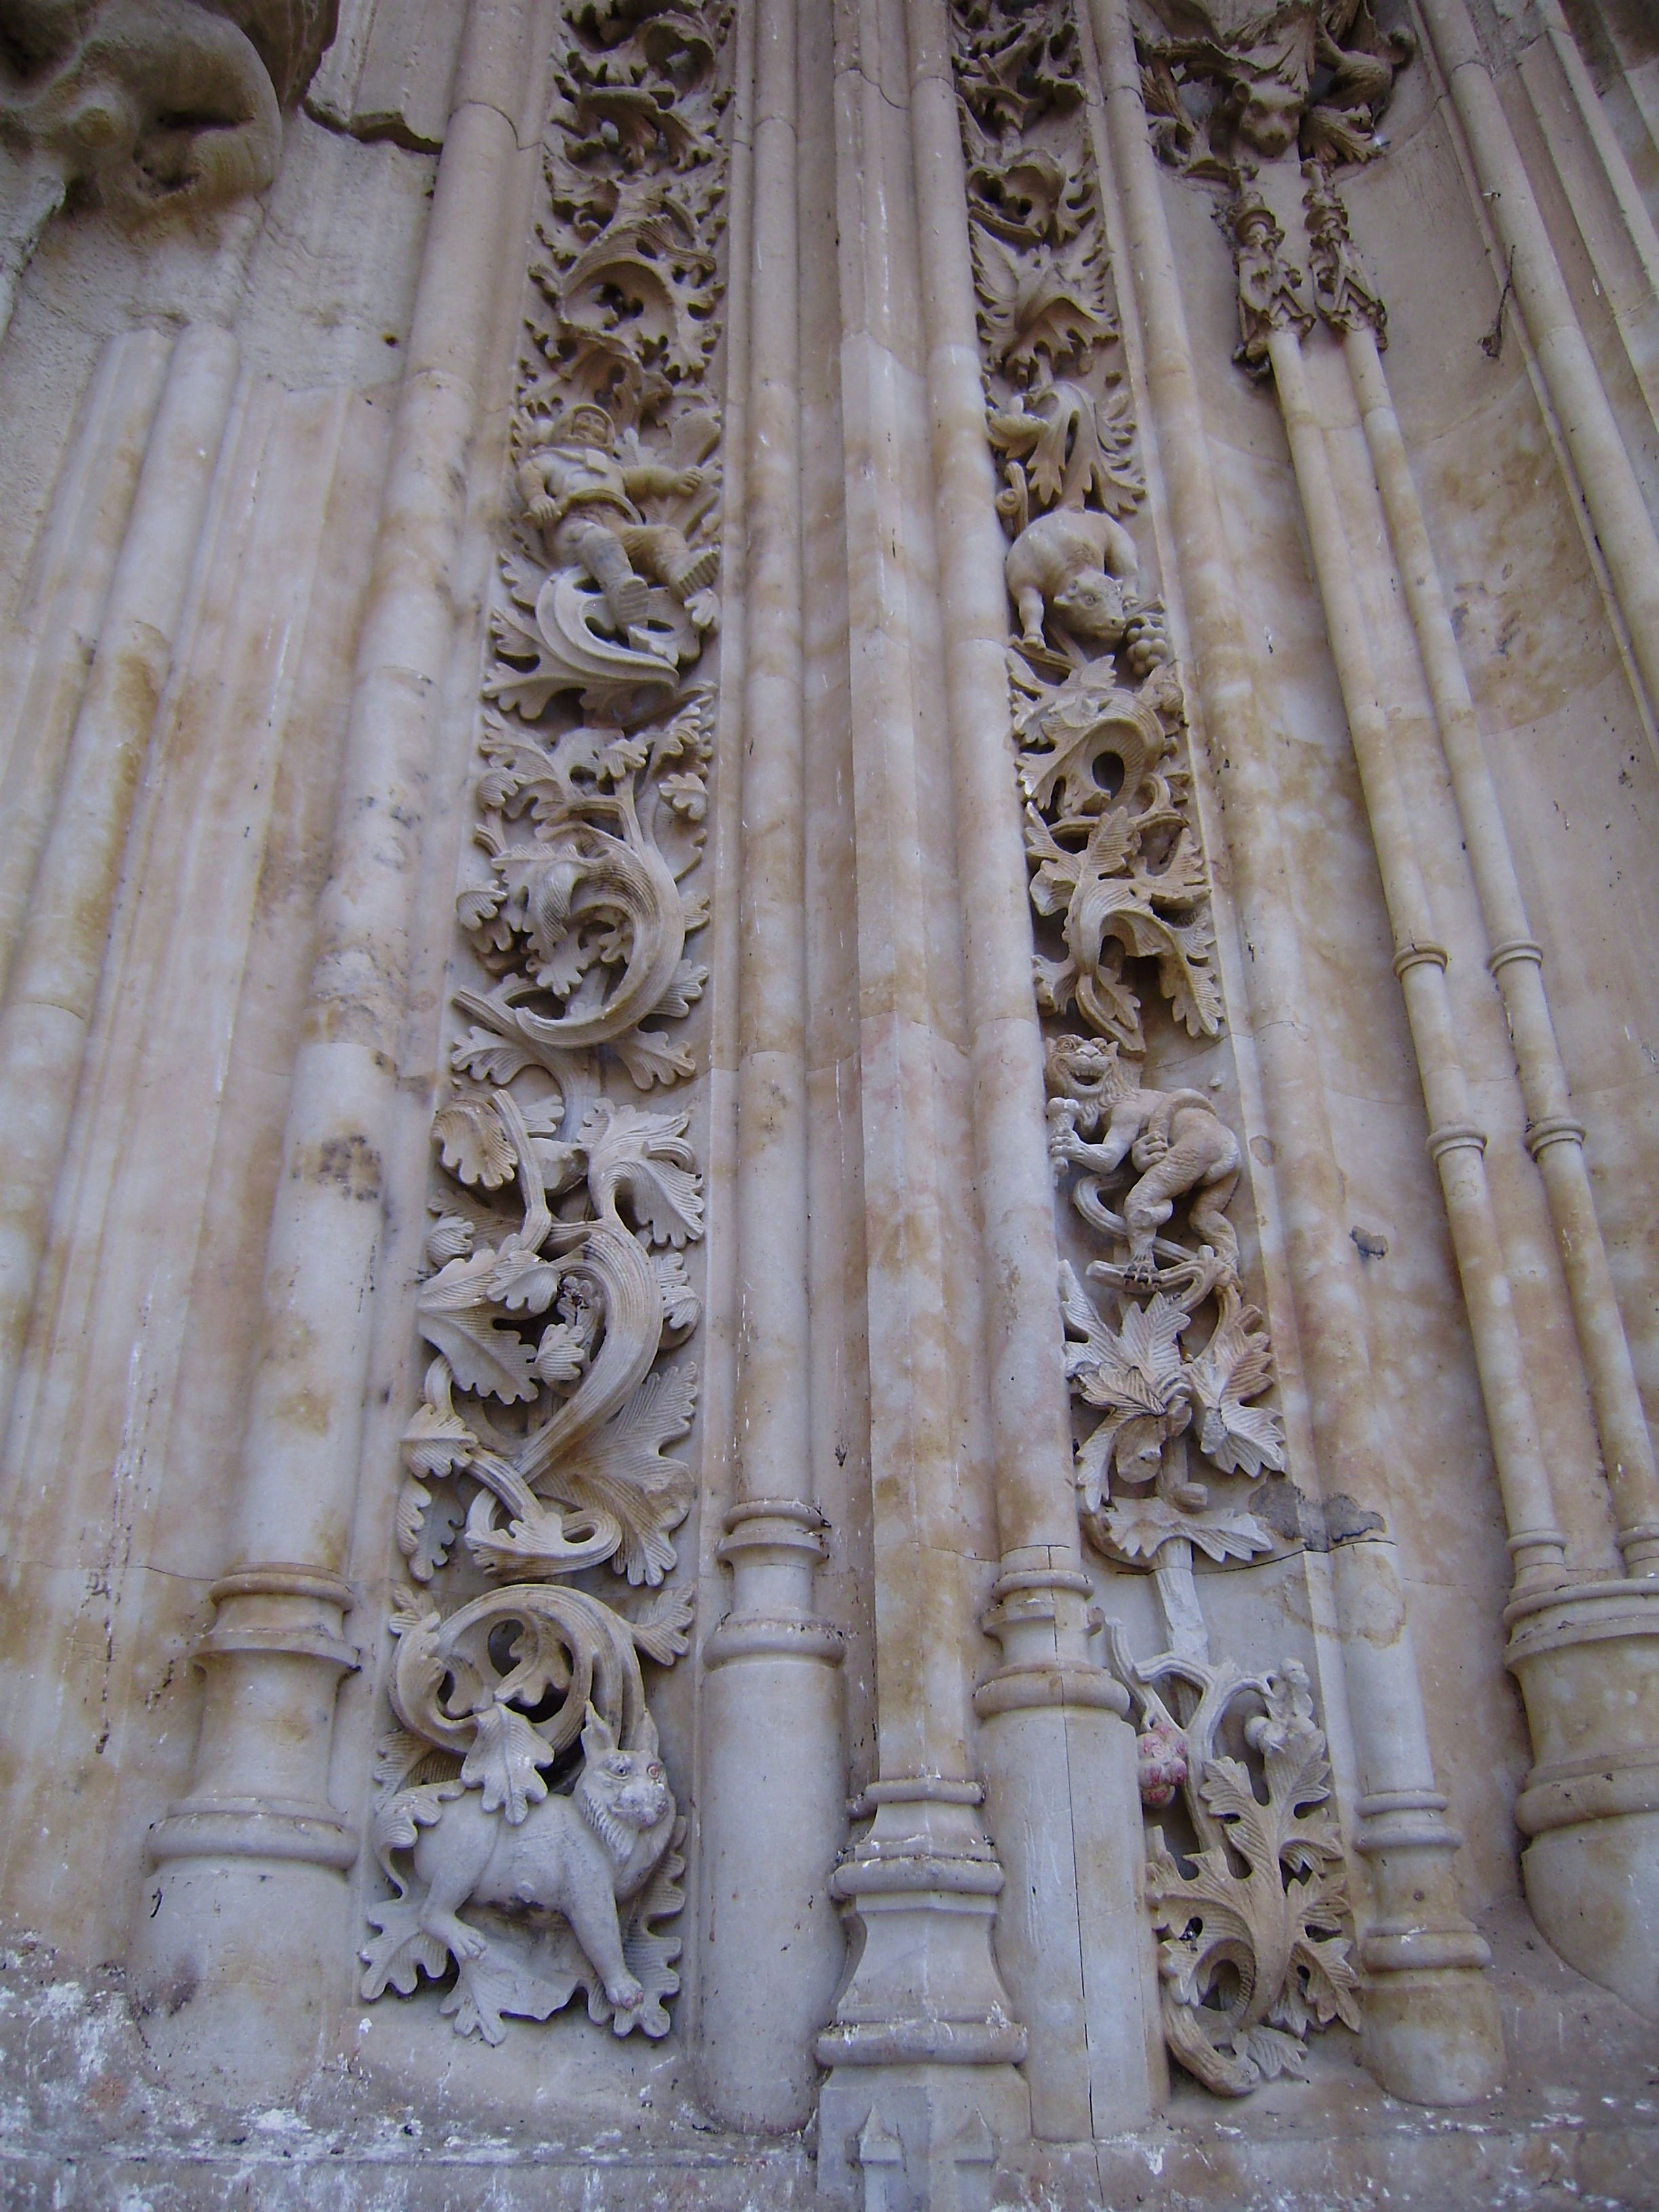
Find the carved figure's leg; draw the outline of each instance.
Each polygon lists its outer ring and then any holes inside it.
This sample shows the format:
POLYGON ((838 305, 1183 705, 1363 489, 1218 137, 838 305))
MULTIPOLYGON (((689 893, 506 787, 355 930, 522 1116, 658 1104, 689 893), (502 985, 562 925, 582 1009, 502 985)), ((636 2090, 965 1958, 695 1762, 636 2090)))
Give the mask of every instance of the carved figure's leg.
POLYGON ((477 1958, 486 1948, 486 1938, 457 1917, 458 1908, 471 1895, 489 1864, 494 1841, 492 1830, 483 1827, 475 1833, 458 1823, 447 1833, 441 1820, 436 1828, 421 1839, 415 1854, 416 1875, 428 1883, 427 1893, 418 1907, 418 1923, 423 1931, 447 1945, 458 1961, 477 1958))
POLYGON ((619 533, 629 556, 637 566, 670 588, 682 603, 697 591, 713 585, 719 574, 720 549, 712 544, 693 550, 681 532, 670 525, 647 525, 627 526, 619 533))
POLYGON ((1175 1200, 1194 1187, 1213 1164, 1208 1146, 1188 1140, 1174 1145, 1131 1188, 1124 1203, 1124 1217, 1131 1235, 1130 1273, 1148 1276, 1153 1271, 1152 1246, 1157 1231, 1170 1220, 1175 1200))
POLYGON ((641 1985, 628 1969, 623 1954, 616 1899, 606 1875, 595 1875, 591 1882, 577 1878, 569 1881, 562 1907, 584 1954, 600 1975, 608 2000, 621 2011, 632 2011, 641 2004, 644 1994, 641 1985))
POLYGON ((1237 1188, 1240 1172, 1237 1164, 1221 1166, 1203 1178, 1188 1212, 1191 1226, 1201 1241, 1209 1244, 1236 1274, 1239 1252, 1237 1234, 1224 1212, 1237 1188))
POLYGON ((1024 644, 1041 647, 1044 642, 1045 600, 1042 589, 1033 585, 1021 588, 1017 596, 1024 644))
POLYGON ((580 565, 604 592, 607 611, 617 630, 625 635, 629 629, 645 622, 647 608, 648 586, 635 571, 619 532, 580 514, 568 518, 561 526, 555 542, 556 555, 580 565))

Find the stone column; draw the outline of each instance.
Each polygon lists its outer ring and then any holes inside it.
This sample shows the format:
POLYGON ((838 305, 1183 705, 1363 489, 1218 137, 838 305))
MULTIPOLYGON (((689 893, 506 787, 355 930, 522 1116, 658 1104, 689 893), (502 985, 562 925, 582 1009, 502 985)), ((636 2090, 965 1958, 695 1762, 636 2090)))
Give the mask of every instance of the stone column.
POLYGON ((1532 1840, 1522 1860, 1529 1903, 1545 1936, 1574 1966, 1652 2015, 1659 2014, 1659 1582, 1655 1582, 1659 1491, 1651 1443, 1612 1281, 1541 970, 1456 642, 1373 331, 1362 319, 1344 331, 1342 343, 1445 752, 1459 820, 1508 1017, 1528 1117, 1527 1142, 1542 1175, 1561 1255, 1629 1577, 1516 1595, 1505 1616, 1513 1633, 1507 1660, 1522 1684, 1537 1762, 1516 1807, 1517 1821, 1532 1840))
POLYGON ((1565 1579, 1565 1546, 1541 1452, 1504 1255, 1485 1168, 1486 1133, 1474 1124, 1445 975, 1449 955, 1439 941, 1415 853, 1413 834, 1380 695, 1354 574, 1354 558, 1339 507, 1323 432, 1310 399, 1298 331, 1281 325, 1266 341, 1283 416, 1395 945, 1394 969, 1401 982, 1429 1121, 1428 1147, 1439 1176, 1472 1334, 1507 1523, 1516 1595, 1559 1587, 1565 1579))
POLYGON ((958 1344, 949 1241, 970 1199, 971 1163, 960 1158, 964 1073, 955 1009, 956 900, 937 896, 948 868, 950 797, 929 775, 928 735, 938 728, 934 535, 927 380, 917 315, 918 243, 908 214, 915 185, 902 17, 836 0, 836 92, 844 465, 852 629, 851 702, 862 1133, 866 1231, 878 1774, 860 1808, 871 1820, 836 1878, 863 1928, 863 1948, 817 2051, 834 2070, 819 2104, 819 2187, 843 2194, 865 2150, 896 2137, 911 2202, 945 2201, 922 2193, 987 2130, 1003 2147, 1030 2134, 1030 2100, 1015 2068, 1029 2042, 999 1972, 990 1941, 1006 1876, 981 1820, 969 1680, 979 1632, 969 1378, 976 1352, 958 1344))
POLYGON ((1631 650, 1654 712, 1659 714, 1659 539, 1551 243, 1549 234, 1464 0, 1421 0, 1424 20, 1466 137, 1483 205, 1504 254, 1506 265, 1629 635, 1631 650))
POLYGON ((1620 1547, 1632 1574, 1659 1573, 1659 1474, 1584 1161, 1583 1124, 1577 1120, 1543 978, 1543 951, 1534 939, 1424 517, 1374 335, 1363 321, 1343 335, 1343 347, 1419 650, 1426 676, 1489 945, 1487 961, 1502 995, 1528 1117, 1526 1141, 1543 1179, 1610 1484, 1620 1547))
POLYGON ((1058 1264, 1027 873, 1013 765, 1006 664, 1008 605, 985 415, 962 149, 945 0, 909 0, 912 116, 944 634, 971 1056, 974 1135, 1000 1569, 985 1626, 1001 1643, 1004 1662, 975 1693, 989 1826, 1008 1879, 997 1916, 996 1954, 1031 2040, 1026 2066, 1036 2135, 1073 2141, 1144 2122, 1160 2102, 1167 2079, 1150 1920, 1141 1901, 1142 1824, 1127 1693, 1088 1654, 1090 1581, 1082 1566, 1057 1293, 1058 1264))
POLYGON ((758 0, 744 13, 744 43, 753 42, 752 157, 734 164, 734 232, 748 226, 746 536, 736 1196, 738 1347, 735 1496, 719 1553, 732 1568, 732 1608, 704 1647, 703 1724, 708 1747, 700 1826, 708 1898, 699 2014, 705 2087, 721 2116, 743 2128, 798 2128, 809 2118, 818 2079, 812 2040, 829 2014, 843 1947, 830 1881, 846 1825, 839 1633, 812 1613, 814 1571, 824 1555, 822 1517, 811 1501, 806 1038, 807 1020, 799 279, 797 0, 758 0))
POLYGON ((1443 1820, 1447 1799, 1437 1790, 1391 1523, 1392 1499, 1378 1439, 1364 1316, 1352 1246, 1345 1236, 1334 1151, 1309 1010, 1279 814, 1273 750, 1244 633, 1213 474, 1156 157, 1149 137, 1127 0, 1090 0, 1106 97, 1108 143, 1123 210, 1163 465, 1181 555, 1180 574, 1199 694, 1220 773, 1249 970, 1253 1026, 1279 1161, 1277 1171, 1322 1478, 1385 1518, 1376 1535, 1334 1546, 1331 1564, 1361 1788, 1354 1847, 1368 1859, 1374 1905, 1358 1951, 1369 1975, 1364 2045, 1367 2063, 1393 2094, 1425 2103, 1457 2103, 1486 2096, 1501 2076, 1503 2045, 1494 1997, 1483 1972, 1490 1953, 1460 1907, 1454 1858, 1460 1839, 1443 1820))
POLYGON ((235 392, 240 356, 235 339, 222 329, 192 328, 175 343, 87 681, 58 785, 55 809, 33 876, 0 1023, 0 1125, 6 1128, 7 1171, 0 1200, 0 1426, 11 1406, 119 880, 129 827, 156 715, 168 678, 219 452, 235 392))
POLYGON ((535 0, 472 0, 423 255, 382 504, 379 545, 357 654, 330 876, 320 901, 309 1004, 289 1093, 279 1182, 265 1253, 262 1327, 234 1480, 239 1535, 232 1567, 212 1589, 217 1615, 195 1654, 207 1680, 191 1790, 151 1832, 159 1871, 137 1914, 132 1983, 153 2045, 173 2062, 175 2079, 234 2097, 288 2094, 317 2063, 352 1965, 342 1874, 358 1848, 327 1792, 337 1682, 356 1657, 341 1631, 353 1594, 343 1573, 357 1474, 384 1194, 382 1164, 396 1106, 410 919, 437 708, 454 625, 453 586, 472 441, 496 361, 502 273, 520 270, 519 241, 502 235, 520 163, 534 160, 540 116, 520 122, 540 79, 535 0))

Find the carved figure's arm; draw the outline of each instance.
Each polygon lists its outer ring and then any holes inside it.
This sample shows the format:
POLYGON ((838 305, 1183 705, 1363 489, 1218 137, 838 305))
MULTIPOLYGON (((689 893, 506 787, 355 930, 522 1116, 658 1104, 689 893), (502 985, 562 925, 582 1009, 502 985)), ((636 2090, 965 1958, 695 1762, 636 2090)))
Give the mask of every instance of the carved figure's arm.
POLYGON ((702 471, 696 468, 678 469, 658 464, 641 464, 625 467, 621 473, 625 489, 631 498, 688 495, 700 489, 704 480, 702 471))

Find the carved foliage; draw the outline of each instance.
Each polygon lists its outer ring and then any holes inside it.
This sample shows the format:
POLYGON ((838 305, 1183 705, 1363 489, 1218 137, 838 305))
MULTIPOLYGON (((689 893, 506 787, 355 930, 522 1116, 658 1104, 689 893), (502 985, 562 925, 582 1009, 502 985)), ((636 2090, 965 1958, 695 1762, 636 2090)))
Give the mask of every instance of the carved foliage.
POLYGON ((716 70, 728 14, 619 2, 575 7, 566 27, 514 434, 514 513, 482 706, 475 870, 457 905, 473 977, 458 982, 454 1079, 433 1127, 441 1170, 416 1320, 433 1355, 408 1431, 396 1529, 411 1583, 392 1624, 398 1645, 373 1842, 394 1895, 371 1908, 365 1996, 452 1977, 440 2005, 459 2033, 500 2042, 506 2015, 545 2020, 585 1987, 590 2018, 617 2033, 665 2034, 680 1942, 663 1929, 682 1905, 679 1821, 646 1698, 641 1660, 668 1667, 687 1650, 691 1600, 669 1588, 692 1480, 675 1451, 696 1410, 696 1365, 672 1357, 702 1316, 686 1259, 703 1232, 703 1196, 686 1113, 639 1102, 695 1076, 695 1054, 676 1032, 700 999, 707 971, 686 949, 708 921, 705 896, 687 887, 702 854, 714 692, 706 662, 718 629, 718 416, 708 402, 724 176, 716 70), (569 1581, 605 1568, 648 1595, 626 1608, 569 1581))
POLYGON ((1215 1667, 1169 1655, 1137 1667, 1115 1627, 1109 1632, 1112 1663, 1139 1714, 1143 1802, 1160 1813, 1180 1802, 1192 1839, 1172 1850, 1161 1822, 1149 1825, 1147 1891, 1160 1941, 1160 1989, 1165 2035, 1173 2056, 1216 2095, 1245 2095, 1262 2080, 1305 2073, 1307 2033, 1337 2021, 1358 2027, 1358 1978, 1351 1961, 1352 1922, 1340 1832, 1330 1808, 1330 1773, 1304 1668, 1291 1660, 1265 1675, 1247 1674, 1228 1660, 1215 1667))
POLYGON ((1135 642, 1158 629, 1156 608, 1139 609, 1134 542, 1115 521, 1133 510, 1145 493, 1121 382, 1117 326, 1081 94, 1076 31, 1062 0, 1021 9, 1005 0, 978 0, 955 11, 956 64, 991 441, 1001 459, 1005 486, 997 503, 1011 537, 1009 586, 1022 611, 1021 650, 1030 665, 1060 673, 1102 650, 1122 646, 1130 620, 1139 621, 1135 642))

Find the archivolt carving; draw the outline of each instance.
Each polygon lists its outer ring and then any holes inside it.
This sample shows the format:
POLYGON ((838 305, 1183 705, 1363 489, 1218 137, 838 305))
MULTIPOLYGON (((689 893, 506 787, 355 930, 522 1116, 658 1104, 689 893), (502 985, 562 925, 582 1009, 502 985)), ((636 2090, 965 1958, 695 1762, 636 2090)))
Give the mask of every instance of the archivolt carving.
MULTIPOLYGON (((1150 1898, 1163 1943, 1164 2026, 1171 2051, 1209 2088, 1231 2096, 1302 2064, 1308 2027, 1356 2017, 1338 1831, 1325 1805, 1329 1784, 1304 1676, 1293 1661, 1267 1678, 1212 1662, 1193 1556, 1248 1561, 1274 1546, 1254 1493, 1287 1464, 1267 1328, 1241 1283, 1239 1240, 1227 1213, 1243 1175, 1243 1149, 1209 1091, 1151 1079, 1146 1062, 1170 1049, 1164 1016, 1197 1042, 1219 1036, 1223 1020, 1207 870, 1186 759, 1185 704, 1158 601, 1143 591, 1132 523, 1144 495, 1127 397, 1119 381, 1112 293, 1066 11, 982 0, 957 9, 957 68, 992 446, 1002 461, 1014 732, 1037 930, 1036 997, 1052 1030, 1047 1052, 1050 1152, 1057 1182, 1103 1256, 1060 1271, 1066 1370, 1082 1425, 1075 1469, 1083 1528, 1114 1566, 1151 1571, 1173 1650, 1138 1672, 1116 1631, 1114 1662, 1140 1711, 1144 1802, 1186 1825, 1152 1830, 1150 1898)), ((1265 359, 1266 330, 1308 313, 1270 213, 1245 187, 1235 198, 1245 356, 1265 359)), ((1274 31, 1259 27, 1228 129, 1266 131, 1274 31)), ((1334 78, 1334 112, 1352 85, 1334 78)), ((1172 58, 1164 79, 1179 106, 1172 58)))
POLYGON ((1002 461, 1005 486, 997 503, 1011 537, 1006 579, 1020 614, 1019 647, 1028 665, 1055 675, 1127 644, 1138 673, 1162 656, 1161 610, 1140 599, 1135 541, 1121 523, 1145 494, 1116 354, 1119 335, 1108 275, 1104 233, 1090 166, 1074 28, 1059 0, 1031 10, 985 0, 957 10, 957 80, 969 183, 970 233, 979 299, 990 438, 1002 461))
POLYGON ((635 1103, 696 1074, 693 1050, 673 1033, 700 999, 707 972, 685 950, 708 918, 705 898, 684 888, 702 855, 714 691, 707 665, 718 629, 718 418, 708 399, 723 177, 715 70, 726 11, 693 21, 667 7, 577 8, 558 80, 564 103, 544 168, 547 193, 514 438, 513 528, 482 711, 476 840, 483 861, 457 906, 479 980, 458 985, 453 1085, 433 1125, 442 1170, 416 1316, 433 1356, 407 1436, 396 1534, 411 1581, 392 1625, 398 1643, 373 1841, 396 1895, 371 1907, 364 1995, 454 1976, 441 2002, 459 2033, 501 2041, 505 2015, 545 2019, 585 1987, 590 2018, 618 2033, 665 2034, 680 1942, 660 1927, 681 1908, 679 1822, 640 1664, 671 1665, 687 1648, 691 1600, 669 1588, 692 1481, 672 1450, 696 1413, 696 1366, 672 1358, 702 1316, 686 1260, 702 1233, 702 1193, 686 1115, 635 1103), (605 1566, 653 1595, 627 1611, 568 1580, 605 1566))
POLYGON ((1252 157, 1274 160, 1298 143, 1307 156, 1353 163, 1370 160, 1381 149, 1375 136, 1398 71, 1415 52, 1415 39, 1407 28, 1382 30, 1369 0, 1286 0, 1263 8, 1257 0, 1137 0, 1137 33, 1143 66, 1143 90, 1158 149, 1166 161, 1186 173, 1231 183, 1252 157))

